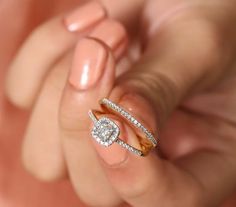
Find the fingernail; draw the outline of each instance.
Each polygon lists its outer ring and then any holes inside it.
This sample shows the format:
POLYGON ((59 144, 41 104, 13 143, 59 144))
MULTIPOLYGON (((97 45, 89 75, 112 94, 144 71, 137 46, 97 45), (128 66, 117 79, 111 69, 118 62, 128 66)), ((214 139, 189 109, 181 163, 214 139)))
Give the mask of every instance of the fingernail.
POLYGON ((67 28, 70 32, 81 31, 86 29, 102 20, 106 15, 106 13, 103 7, 98 3, 99 2, 93 1, 83 5, 66 17, 65 17, 64 21, 67 28))
POLYGON ((94 86, 98 81, 102 75, 103 72, 105 67, 108 54, 105 48, 99 43, 95 40, 87 38, 80 40, 75 50, 73 63, 72 64, 72 68, 70 73, 69 80, 70 84, 74 86, 76 89, 81 90, 86 90, 94 86))
POLYGON ((104 21, 94 29, 94 31, 88 36, 93 37, 99 39, 102 41, 114 51, 116 57, 123 53, 126 48, 125 46, 127 45, 127 36, 126 31, 123 25, 120 23, 114 20, 109 19, 104 21))

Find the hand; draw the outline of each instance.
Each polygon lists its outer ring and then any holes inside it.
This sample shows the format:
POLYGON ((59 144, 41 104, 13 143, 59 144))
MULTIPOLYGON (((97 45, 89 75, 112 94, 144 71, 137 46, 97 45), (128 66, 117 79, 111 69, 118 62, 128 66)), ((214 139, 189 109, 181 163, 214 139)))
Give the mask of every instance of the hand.
MULTIPOLYGON (((144 46, 142 53, 132 65, 132 69, 122 73, 115 81, 115 61, 127 59, 132 63, 134 59, 131 52, 126 55, 115 47, 98 32, 104 22, 98 25, 89 35, 97 39, 84 38, 78 42, 68 81, 66 78, 71 58, 72 48, 78 37, 64 31, 56 19, 39 28, 25 44, 12 64, 8 82, 8 95, 17 105, 26 107, 34 103, 34 107, 30 123, 26 135, 23 152, 25 165, 34 174, 41 179, 48 180, 65 177, 68 172, 77 192, 84 201, 92 205, 111 206, 125 201, 134 206, 155 206, 160 203, 164 206, 215 206, 224 200, 234 189, 235 162, 234 157, 234 113, 234 34, 231 23, 234 19, 232 2, 209 5, 200 2, 196 5, 183 5, 177 9, 168 7, 164 8, 155 1, 149 1, 143 10, 143 18, 147 23, 141 28, 144 33, 144 39, 138 43, 144 46), (128 109, 146 123, 155 131, 160 130, 160 147, 165 159, 161 159, 152 154, 145 158, 141 158, 128 154, 120 148, 105 150, 95 143, 95 148, 104 162, 100 162, 92 146, 88 128, 90 122, 87 116, 88 109, 98 107, 97 102, 100 98, 108 96, 128 109), (95 62, 91 66, 91 75, 85 85, 81 80, 84 60, 90 61, 93 53, 95 62), (155 15, 159 8, 164 13, 165 9, 171 12, 161 22, 156 20, 155 15), (57 117, 59 119, 62 144, 58 138, 57 117), (48 45, 49 43, 53 46, 50 51, 43 47, 40 54, 40 46, 48 45), (39 52, 37 59, 29 60, 30 55, 34 56, 35 51, 39 52), (57 36, 46 33, 52 29, 57 36), (62 98, 60 94, 66 84, 62 98), (19 94, 18 87, 23 88, 19 94), (229 12, 221 13, 222 9, 229 12), (30 81, 26 83, 25 76, 30 81), (222 107, 227 102, 227 108, 222 107), (39 40, 48 41, 48 44, 39 40), (226 35, 225 30, 230 31, 226 35), (111 54, 115 54, 115 60, 111 54), (106 45, 110 46, 110 51, 106 45), (58 117, 58 107, 60 112, 58 117)), ((112 21, 112 31, 124 31, 119 23, 112 21)), ((125 33, 121 32, 123 47, 126 46, 125 33)), ((135 141, 135 137, 128 133, 129 142, 135 141)))

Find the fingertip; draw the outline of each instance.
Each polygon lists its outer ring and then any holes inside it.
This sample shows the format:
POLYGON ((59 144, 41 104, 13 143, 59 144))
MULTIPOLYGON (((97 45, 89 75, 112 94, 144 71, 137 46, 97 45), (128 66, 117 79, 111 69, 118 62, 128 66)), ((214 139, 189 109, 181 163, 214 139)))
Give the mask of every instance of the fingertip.
POLYGON ((64 22, 66 27, 68 31, 73 32, 81 32, 95 25, 101 21, 106 17, 106 11, 102 4, 96 1, 90 1, 82 5, 64 18, 64 22))
MULTIPOLYGON (((28 90, 24 86, 23 84, 21 88, 20 89, 17 82, 18 81, 13 79, 15 79, 14 75, 10 72, 7 76, 5 84, 5 94, 8 100, 15 106, 22 109, 29 109, 31 106, 33 101, 31 95, 27 94, 28 90)), ((11 72, 11 69, 10 70, 11 72)))
POLYGON ((126 50, 128 42, 128 36, 125 27, 119 22, 115 20, 111 19, 106 19, 97 26, 89 36, 95 38, 96 38, 104 42, 113 52, 116 59, 119 59, 126 50))
POLYGON ((51 182, 65 179, 67 177, 67 173, 65 165, 61 165, 60 161, 58 165, 58 160, 53 161, 50 166, 47 165, 48 161, 44 160, 40 155, 38 157, 33 151, 32 153, 32 149, 29 149, 27 145, 24 144, 22 151, 21 158, 22 163, 26 171, 28 172, 36 178, 41 181, 46 182, 51 182))

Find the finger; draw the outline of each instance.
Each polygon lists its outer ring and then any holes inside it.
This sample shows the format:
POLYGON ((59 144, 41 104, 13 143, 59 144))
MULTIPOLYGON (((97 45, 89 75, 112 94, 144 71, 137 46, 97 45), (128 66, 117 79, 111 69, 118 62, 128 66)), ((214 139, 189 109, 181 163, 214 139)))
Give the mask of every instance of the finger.
POLYGON ((134 17, 138 17, 142 4, 142 0, 134 0, 124 3, 124 0, 116 2, 116 7, 114 3, 106 0, 102 0, 100 5, 97 1, 90 1, 87 3, 82 5, 64 18, 65 28, 62 22, 64 17, 58 17, 53 19, 34 30, 23 45, 22 49, 18 52, 14 61, 10 67, 6 87, 6 92, 10 100, 18 106, 20 107, 27 108, 31 106, 34 101, 43 80, 53 64, 69 49, 71 49, 78 38, 78 33, 83 35, 107 16, 104 7, 108 11, 110 16, 121 21, 133 32, 135 25, 137 25, 134 17), (29 54, 32 56, 38 58, 29 58, 29 54), (19 88, 21 88, 21 93, 17 93, 19 88), (71 34, 71 32, 76 32, 75 34, 71 34))
POLYGON ((100 0, 100 1, 104 6, 108 12, 109 16, 114 19, 120 22, 124 25, 127 30, 129 34, 129 36, 134 36, 136 37, 139 27, 139 21, 136 20, 139 19, 145 0, 128 0, 130 1, 122 0, 116 1, 104 0, 100 0))
POLYGON ((106 179, 101 168, 98 163, 94 150, 91 146, 89 136, 87 111, 91 108, 97 107, 96 100, 103 96, 108 94, 113 84, 115 76, 115 65, 113 57, 105 45, 94 39, 82 39, 78 44, 74 55, 74 59, 69 77, 69 81, 65 89, 61 104, 60 113, 60 117, 61 131, 65 155, 71 180, 80 198, 91 205, 112 206, 109 204, 119 202, 118 198, 106 179), (106 195, 106 199, 104 199, 104 195, 106 195))
MULTIPOLYGON (((48 74, 38 95, 37 100, 34 106, 24 139, 23 152, 23 159, 26 169, 39 179, 49 181, 65 177, 66 171, 63 156, 61 152, 61 142, 59 138, 58 125, 58 110, 63 89, 65 85, 68 69, 70 65, 71 55, 72 51, 71 51, 57 63, 53 67, 48 74)), ((114 20, 107 19, 103 22, 94 28, 91 34, 92 37, 104 42, 113 52, 120 56, 125 50, 127 42, 127 36, 124 28, 121 24, 114 20)), ((118 56, 114 57, 118 59, 118 56)))
POLYGON ((127 42, 128 40, 126 32, 124 28, 118 21, 111 19, 106 19, 100 24, 96 27, 94 29, 88 36, 96 38, 104 42, 112 51, 117 61, 124 53, 127 46, 127 42))
POLYGON ((105 18, 106 13, 102 6, 98 3, 94 2, 90 2, 83 5, 65 17, 65 24, 63 24, 63 17, 59 16, 47 22, 33 31, 21 48, 10 67, 7 82, 7 93, 11 101, 17 105, 26 108, 30 106, 38 93, 42 82, 50 69, 70 48, 71 50, 78 38, 78 32, 81 34, 86 32, 105 18), (73 33, 68 31, 75 31, 76 29, 77 33, 73 33), (19 87, 21 90, 19 93, 19 87), (92 13, 92 15, 88 15, 92 13))
MULTIPOLYGON (((158 127, 162 126, 168 116, 187 94, 203 90, 214 84, 226 71, 228 66, 233 60, 232 56, 226 61, 222 58, 224 49, 218 43, 219 38, 223 39, 215 30, 213 26, 210 22, 204 20, 198 16, 184 15, 180 16, 171 22, 152 38, 147 46, 142 58, 129 72, 120 77, 115 88, 109 96, 111 100, 130 110, 130 113, 142 121, 151 129, 156 132, 158 127), (198 64, 195 63, 197 58, 198 64)), ((235 165, 226 151, 233 148, 229 147, 223 152, 219 149, 203 149, 175 163, 160 159, 153 153, 144 158, 135 156, 132 154, 126 155, 111 151, 108 155, 103 148, 96 145, 95 147, 102 160, 101 164, 114 188, 128 203, 135 207, 148 206, 155 206, 160 203, 164 206, 213 206, 225 197, 225 192, 231 192, 235 183, 229 184, 232 180, 235 170, 235 165), (226 166, 217 171, 221 159, 226 160, 226 166), (116 157, 116 162, 111 163, 111 157, 116 157), (227 180, 219 180, 218 177, 223 177, 227 180)), ((136 137, 132 134, 126 133, 127 142, 132 143, 136 137)))
POLYGON ((47 181, 47 182, 65 178, 67 176, 67 172, 66 165, 64 159, 60 137, 58 123, 58 111, 62 94, 63 89, 65 84, 68 73, 67 67, 69 67, 72 57, 71 53, 66 56, 55 65, 47 76, 44 82, 33 108, 29 122, 25 133, 24 138, 22 149, 22 157, 23 163, 28 172, 29 172, 37 178, 43 181, 47 181))
MULTIPOLYGON (((70 67, 71 53, 73 52, 70 52, 52 68, 45 81, 34 106, 25 136, 23 148, 23 159, 26 169, 39 179, 48 181, 62 178, 66 175, 66 171, 63 157, 61 153, 61 143, 58 137, 58 110, 61 96, 65 83, 68 71, 66 69, 70 67), (45 121, 45 117, 49 118, 45 121)), ((122 25, 116 21, 107 19, 102 23, 95 27, 94 31, 92 31, 91 36, 102 41, 114 51, 114 53, 119 54, 124 51, 127 44, 127 35, 122 25)))

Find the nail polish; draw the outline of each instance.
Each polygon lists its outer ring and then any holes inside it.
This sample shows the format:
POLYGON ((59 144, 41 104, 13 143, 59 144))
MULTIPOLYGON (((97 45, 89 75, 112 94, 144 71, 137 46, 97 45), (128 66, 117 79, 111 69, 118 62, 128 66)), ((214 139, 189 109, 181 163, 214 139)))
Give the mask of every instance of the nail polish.
POLYGON ((100 77, 101 77, 105 67, 108 54, 106 50, 100 43, 93 39, 85 38, 78 42, 77 46, 75 50, 74 57, 70 74, 69 79, 70 84, 74 86, 77 90, 86 90, 94 86, 98 81, 100 77))
POLYGON ((77 32, 85 30, 91 26, 92 26, 104 19, 106 15, 106 13, 103 7, 98 2, 94 1, 93 1, 83 5, 73 12, 67 16, 65 17, 64 22, 67 28, 70 32, 77 32))
POLYGON ((106 19, 108 20, 105 20, 98 25, 89 36, 92 37, 96 38, 101 40, 114 51, 119 48, 122 44, 127 44, 127 36, 126 31, 123 25, 120 23, 116 21, 111 19, 106 19))

